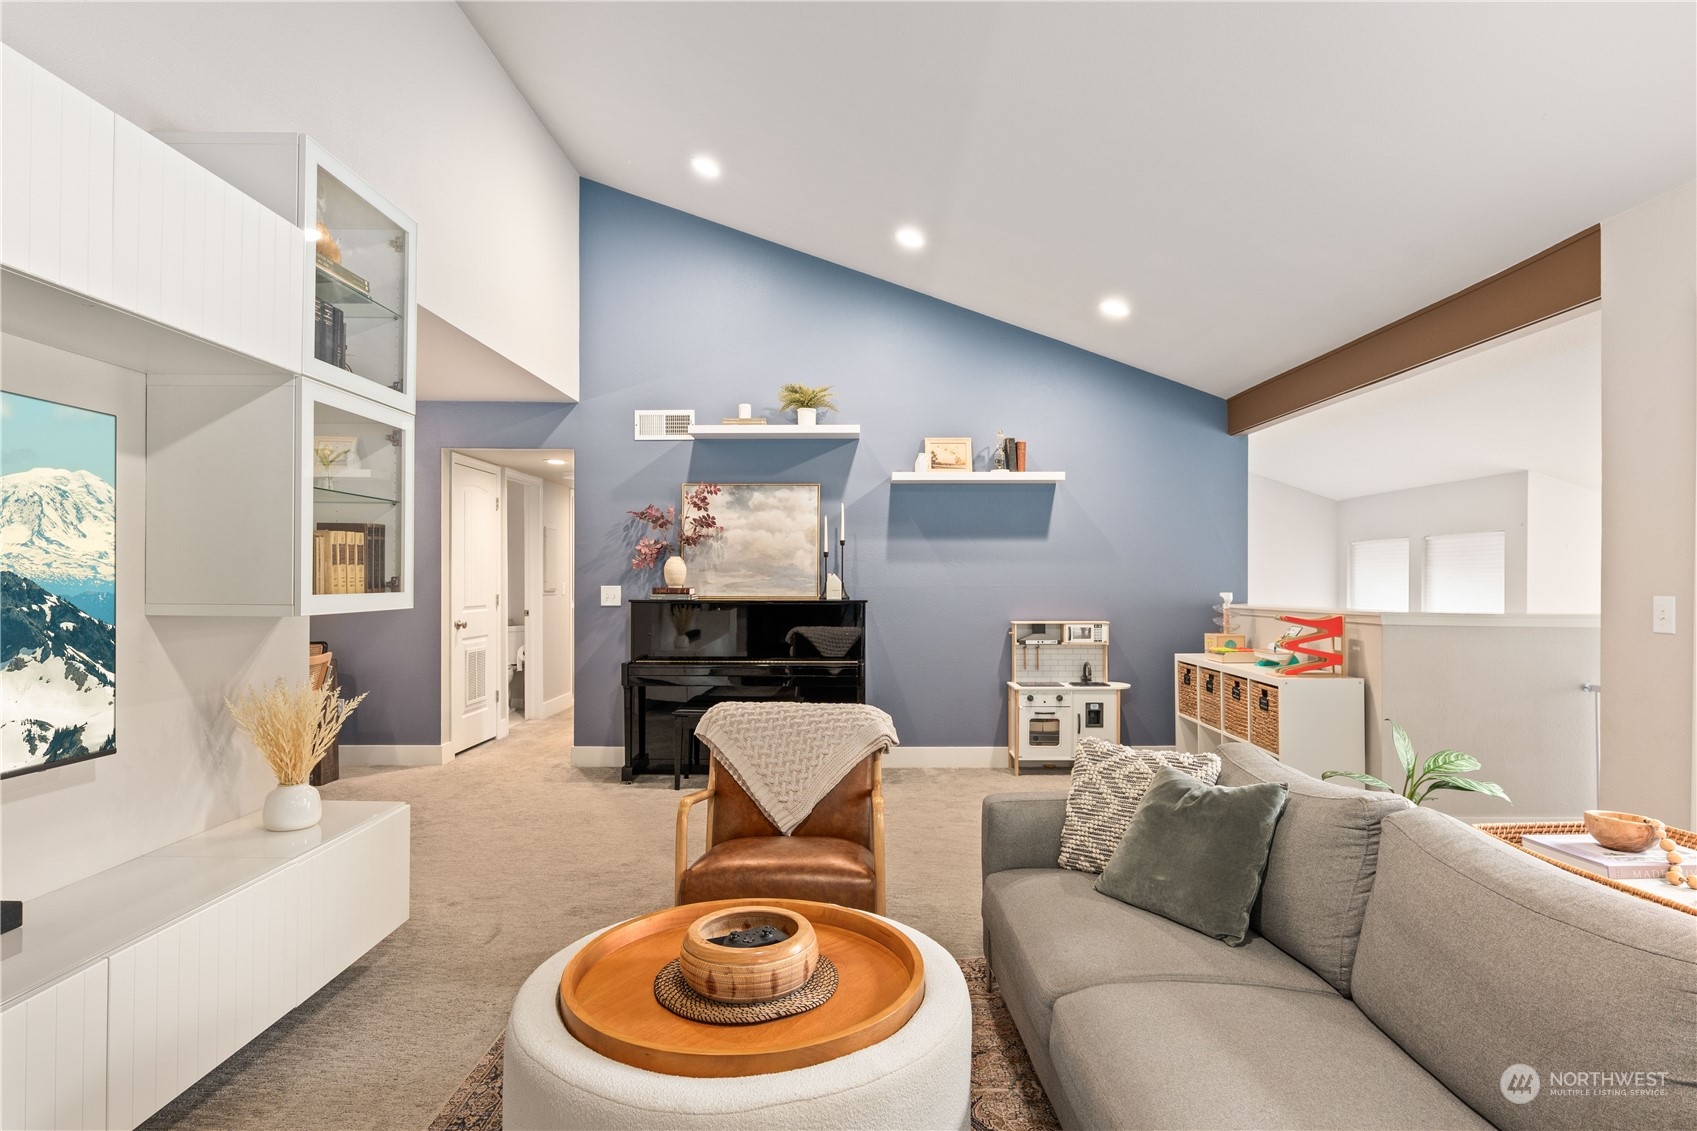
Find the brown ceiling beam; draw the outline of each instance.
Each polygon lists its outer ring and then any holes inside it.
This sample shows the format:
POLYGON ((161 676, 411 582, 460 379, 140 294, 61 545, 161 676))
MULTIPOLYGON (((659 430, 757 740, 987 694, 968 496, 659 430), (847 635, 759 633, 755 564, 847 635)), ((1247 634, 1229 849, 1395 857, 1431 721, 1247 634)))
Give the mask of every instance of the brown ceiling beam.
POLYGON ((1228 398, 1228 433, 1238 435, 1601 298, 1601 226, 1595 226, 1464 290, 1228 398))

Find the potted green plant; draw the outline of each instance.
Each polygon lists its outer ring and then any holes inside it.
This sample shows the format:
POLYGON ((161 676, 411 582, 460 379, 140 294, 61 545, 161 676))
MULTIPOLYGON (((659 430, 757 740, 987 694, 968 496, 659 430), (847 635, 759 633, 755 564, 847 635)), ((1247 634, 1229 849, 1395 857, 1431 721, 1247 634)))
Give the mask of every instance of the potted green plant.
POLYGON ((811 387, 796 383, 787 383, 780 387, 780 409, 784 411, 795 410, 797 417, 797 424, 804 426, 813 426, 817 424, 817 413, 822 410, 836 411, 837 407, 832 398, 833 389, 829 386, 811 387))
POLYGON ((1439 750, 1421 765, 1411 740, 1400 725, 1391 721, 1393 744, 1399 760, 1405 771, 1405 780, 1400 791, 1384 781, 1369 774, 1332 770, 1321 773, 1322 780, 1339 776, 1356 780, 1371 788, 1399 794, 1418 804, 1423 803, 1435 790, 1452 790, 1483 793, 1509 802, 1507 793, 1497 783, 1460 776, 1482 768, 1480 762, 1468 754, 1454 750, 1439 750))

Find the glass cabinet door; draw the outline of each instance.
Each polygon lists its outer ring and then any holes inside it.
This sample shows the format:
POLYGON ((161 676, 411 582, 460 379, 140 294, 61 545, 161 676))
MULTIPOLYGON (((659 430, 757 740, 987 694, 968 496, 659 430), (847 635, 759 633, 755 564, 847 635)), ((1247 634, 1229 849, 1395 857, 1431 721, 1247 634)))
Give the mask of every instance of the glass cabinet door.
POLYGON ((306 362, 308 374, 401 408, 410 406, 415 328, 413 320, 413 238, 410 222, 386 209, 383 202, 310 142, 306 148, 307 227, 318 232, 312 251, 311 337, 306 362))
POLYGON ((388 411, 338 390, 306 381, 304 421, 306 427, 308 523, 305 533, 302 575, 305 611, 322 613, 411 606, 410 552, 411 418, 388 411))

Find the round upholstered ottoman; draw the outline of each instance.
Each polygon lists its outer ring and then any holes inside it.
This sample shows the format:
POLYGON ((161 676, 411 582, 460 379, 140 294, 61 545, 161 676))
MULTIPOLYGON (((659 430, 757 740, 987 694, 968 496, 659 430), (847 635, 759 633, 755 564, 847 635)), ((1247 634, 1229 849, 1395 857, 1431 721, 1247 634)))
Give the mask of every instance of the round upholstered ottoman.
POLYGON ((583 1046, 566 1030, 558 1009, 560 980, 567 962, 596 935, 587 936, 549 958, 527 980, 517 996, 507 1029, 503 1073, 503 1125, 510 1131, 550 1131, 554 1129, 719 1128, 743 1131, 758 1127, 809 1128, 966 1128, 970 1127, 971 1011, 966 983, 953 956, 924 934, 896 923, 919 947, 925 964, 925 997, 910 1021, 888 1039, 831 1061, 791 1071, 733 1078, 698 1078, 657 1074, 612 1060, 583 1046))

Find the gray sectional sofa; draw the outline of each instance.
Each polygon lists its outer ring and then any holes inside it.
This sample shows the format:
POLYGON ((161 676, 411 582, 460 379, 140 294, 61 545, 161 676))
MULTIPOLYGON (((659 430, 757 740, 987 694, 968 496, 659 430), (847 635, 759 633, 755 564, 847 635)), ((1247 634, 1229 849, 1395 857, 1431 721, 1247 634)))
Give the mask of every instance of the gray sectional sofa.
POLYGON ((1697 919, 1620 893, 1538 861, 1445 815, 1384 795, 1318 782, 1248 745, 1224 747, 1220 785, 1282 780, 1291 791, 1276 831, 1249 944, 1238 949, 1093 891, 1096 876, 1057 868, 1065 792, 987 796, 983 811, 983 911, 986 953, 1038 1074, 1066 1128, 1697 1128, 1697 919), (1540 1091, 1526 1103, 1511 1102, 1505 1083, 1528 1084, 1504 1073, 1519 1064, 1535 1071, 1540 1091))

